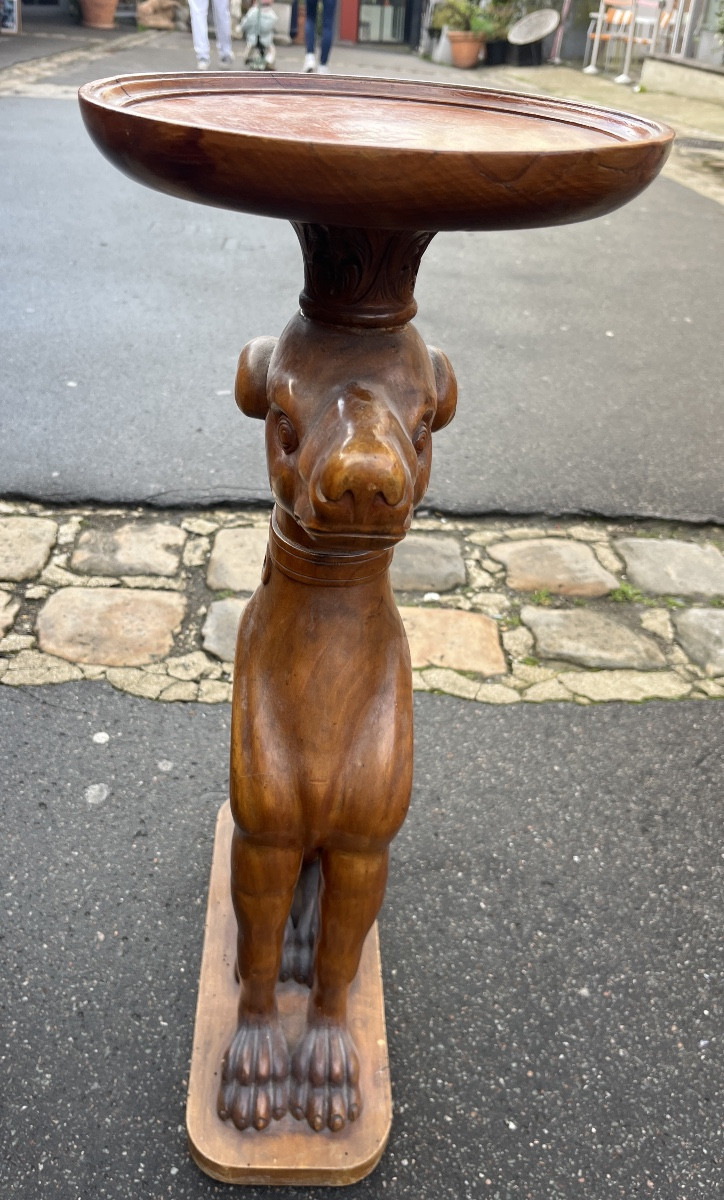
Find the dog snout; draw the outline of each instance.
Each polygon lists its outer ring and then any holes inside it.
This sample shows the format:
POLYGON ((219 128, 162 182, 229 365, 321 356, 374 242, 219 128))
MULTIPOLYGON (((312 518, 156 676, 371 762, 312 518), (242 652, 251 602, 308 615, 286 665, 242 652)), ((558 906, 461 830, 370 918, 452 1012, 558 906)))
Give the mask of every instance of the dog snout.
POLYGON ((315 484, 313 500, 315 508, 327 513, 342 506, 350 510, 349 516, 355 525, 376 524, 378 520, 384 520, 392 515, 389 511, 404 507, 409 501, 411 491, 409 473, 394 447, 384 443, 373 445, 342 446, 323 463, 315 484))

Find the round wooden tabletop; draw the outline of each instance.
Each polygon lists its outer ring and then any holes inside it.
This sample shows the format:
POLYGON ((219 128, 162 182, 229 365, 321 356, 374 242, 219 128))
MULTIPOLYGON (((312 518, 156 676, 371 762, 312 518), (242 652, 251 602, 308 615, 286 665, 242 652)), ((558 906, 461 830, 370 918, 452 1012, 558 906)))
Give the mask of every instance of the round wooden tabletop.
POLYGON ((671 129, 643 118, 562 100, 462 86, 318 75, 220 73, 130 75, 88 83, 78 93, 85 123, 96 144, 115 165, 143 184, 193 201, 302 222, 375 228, 427 230, 520 228, 567 223, 606 213, 631 199, 657 175, 674 139, 671 129))

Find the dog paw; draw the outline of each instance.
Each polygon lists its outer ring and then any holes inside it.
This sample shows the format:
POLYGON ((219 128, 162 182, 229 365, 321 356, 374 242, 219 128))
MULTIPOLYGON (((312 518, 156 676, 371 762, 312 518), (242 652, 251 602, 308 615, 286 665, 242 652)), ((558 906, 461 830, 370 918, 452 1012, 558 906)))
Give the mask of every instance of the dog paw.
POLYGON ((284 1035, 278 1020, 247 1020, 241 1023, 224 1058, 221 1083, 217 1101, 217 1112, 223 1120, 231 1120, 240 1131, 252 1127, 260 1131, 268 1126, 272 1119, 279 1120, 287 1113, 289 1105, 289 1053, 284 1035))
POLYGON ((336 1133, 360 1115, 362 1104, 359 1086, 359 1060, 352 1038, 344 1027, 334 1024, 319 1024, 307 1029, 295 1051, 292 1062, 290 1111, 297 1120, 306 1120, 313 1130, 320 1131, 326 1127, 336 1133))

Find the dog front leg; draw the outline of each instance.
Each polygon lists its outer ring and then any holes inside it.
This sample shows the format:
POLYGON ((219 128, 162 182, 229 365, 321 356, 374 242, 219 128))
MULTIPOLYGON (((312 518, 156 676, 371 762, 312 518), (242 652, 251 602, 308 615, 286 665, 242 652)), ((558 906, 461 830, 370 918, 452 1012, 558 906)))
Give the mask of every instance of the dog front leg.
POLYGON ((290 1065, 288 1048, 277 1012, 275 989, 281 960, 284 931, 301 865, 301 851, 249 841, 236 827, 233 837, 231 859, 231 890, 238 926, 238 969, 241 986, 238 1013, 238 1027, 224 1060, 217 1106, 221 1119, 231 1119, 238 1128, 265 1129, 272 1119, 281 1119, 288 1110, 290 1065))

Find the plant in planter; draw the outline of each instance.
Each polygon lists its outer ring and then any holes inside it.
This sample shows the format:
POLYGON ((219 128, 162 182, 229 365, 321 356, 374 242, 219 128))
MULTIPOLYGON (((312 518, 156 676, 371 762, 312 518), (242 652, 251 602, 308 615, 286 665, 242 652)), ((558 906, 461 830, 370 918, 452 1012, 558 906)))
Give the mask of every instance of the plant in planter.
POLYGON ((82 22, 84 26, 100 29, 113 29, 115 25, 115 17, 118 4, 118 0, 71 0, 69 10, 74 17, 82 22))
POLYGON ((433 11, 431 26, 433 30, 446 28, 450 43, 453 65, 466 68, 475 67, 485 42, 485 33, 483 27, 483 14, 478 0, 444 0, 433 11))
POLYGON ((507 36, 509 30, 522 14, 524 6, 515 0, 488 0, 483 5, 481 12, 486 43, 486 63, 491 66, 505 64, 507 57, 507 36))

